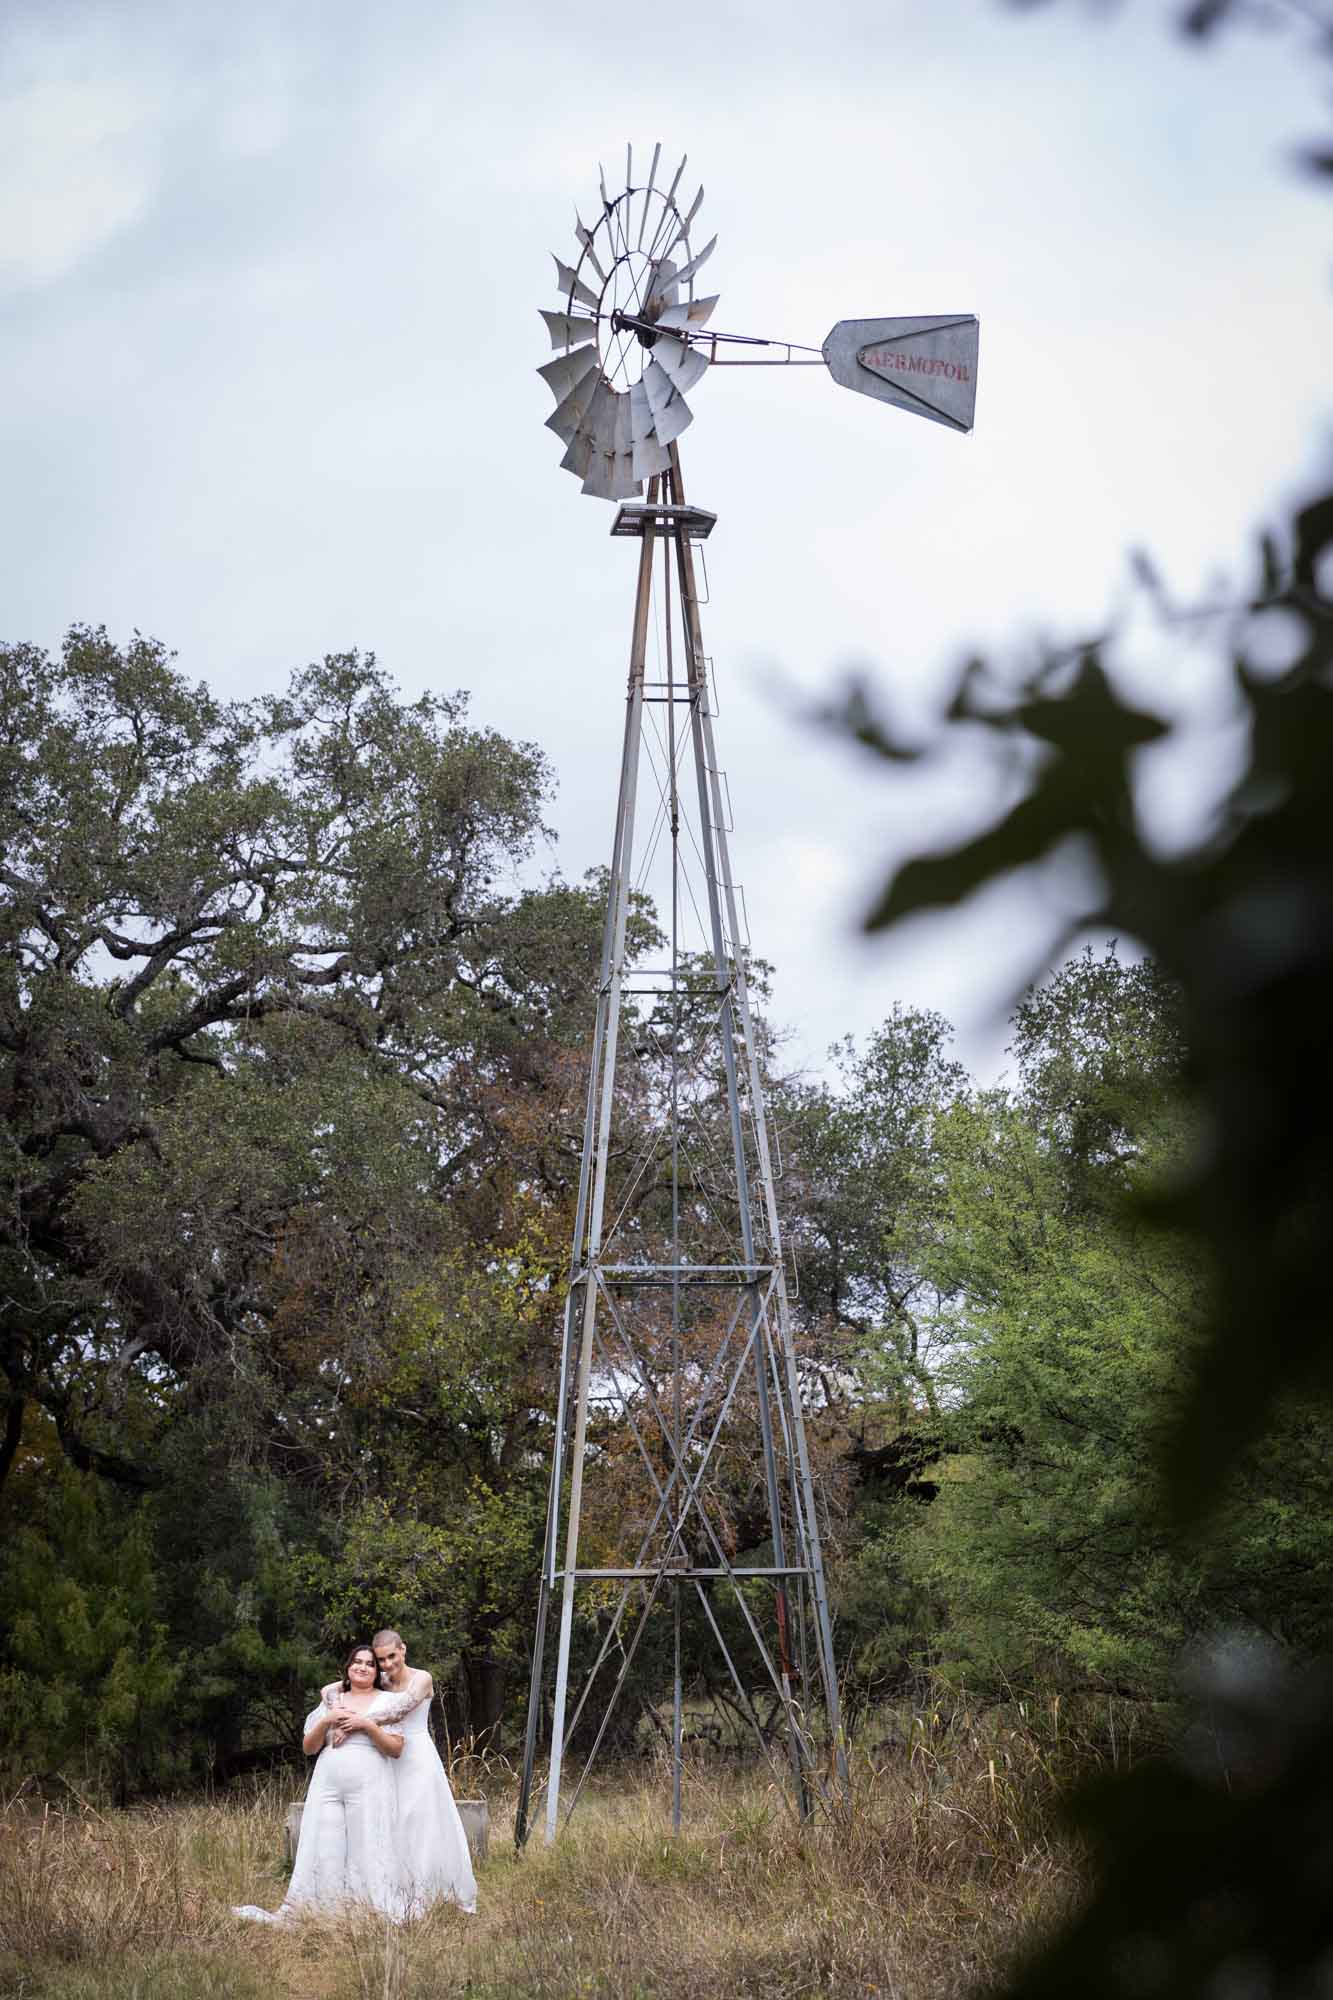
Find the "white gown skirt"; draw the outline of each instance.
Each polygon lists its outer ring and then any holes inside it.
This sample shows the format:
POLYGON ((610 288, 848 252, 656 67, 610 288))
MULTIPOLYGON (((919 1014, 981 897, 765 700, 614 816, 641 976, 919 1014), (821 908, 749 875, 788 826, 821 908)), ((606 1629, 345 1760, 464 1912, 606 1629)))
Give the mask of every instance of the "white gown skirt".
POLYGON ((410 1914, 419 1915, 436 1902, 449 1900, 466 1912, 475 1912, 477 1891, 466 1835, 441 1761, 428 1730, 428 1703, 423 1702, 395 1726, 404 1732, 404 1750, 392 1769, 397 1792, 397 1848, 399 1869, 410 1914))
MULTIPOLYGON (((237 1906, 234 1914, 257 1921, 282 1923, 306 1914, 331 1914, 358 1905, 398 1920, 409 1914, 395 1843, 397 1809, 394 1764, 359 1730, 337 1747, 327 1743, 317 1757, 303 1811, 297 1855, 286 1895, 278 1911, 270 1912, 254 1906, 237 1906)), ((322 1713, 316 1709, 306 1726, 322 1713)))

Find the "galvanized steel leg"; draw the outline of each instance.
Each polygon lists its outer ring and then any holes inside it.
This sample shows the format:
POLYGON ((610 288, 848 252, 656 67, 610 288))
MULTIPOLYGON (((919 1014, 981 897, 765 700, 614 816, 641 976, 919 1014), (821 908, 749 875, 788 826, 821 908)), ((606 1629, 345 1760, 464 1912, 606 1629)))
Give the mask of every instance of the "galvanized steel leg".
MULTIPOLYGON (((743 955, 738 933, 733 885, 726 864, 725 836, 715 758, 710 758, 706 674, 691 551, 686 534, 677 530, 676 547, 688 641, 687 653, 693 699, 690 714, 712 942, 721 1009, 721 1029, 743 1254, 747 1266, 755 1264, 755 1247, 734 1044, 733 998, 737 984, 744 981, 743 955), (731 919, 732 959, 729 971, 721 907, 723 880, 731 919)), ((776 1568, 787 1566, 766 1375, 767 1326, 755 1285, 752 1294, 757 1394, 767 1494, 776 1568)), ((795 1714, 784 1644, 779 1657, 793 1779, 804 1818, 808 1811, 800 1730, 795 1714)), ((678 453, 673 444, 668 489, 679 504, 685 502, 678 453)), ((786 1623, 786 1585, 777 1582, 780 1628, 786 1623)), ((752 1114, 759 1105, 752 1092, 752 1114)))
MULTIPOLYGON (((642 721, 643 687, 654 537, 648 532, 642 542, 631 654, 628 705, 608 915, 609 957, 603 994, 604 1027, 599 1065, 594 1069, 590 1108, 596 1102, 595 1149, 586 1246, 576 1245, 574 1265, 593 1272, 599 1251, 605 1204, 608 1155, 624 965, 625 935, 631 884, 634 821, 642 721)), ((559 1800, 582 1496, 593 1329, 597 1300, 597 1283, 585 1282, 575 1410, 570 1492, 552 1720, 551 1762, 547 1785, 546 1838, 553 1841, 559 1823, 559 1800)))

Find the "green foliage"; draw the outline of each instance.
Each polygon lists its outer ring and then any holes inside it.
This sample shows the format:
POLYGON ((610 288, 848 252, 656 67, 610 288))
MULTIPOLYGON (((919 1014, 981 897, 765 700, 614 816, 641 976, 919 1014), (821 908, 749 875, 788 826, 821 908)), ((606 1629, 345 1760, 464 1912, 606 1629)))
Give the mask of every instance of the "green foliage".
POLYGON ((172 1710, 182 1671, 168 1643, 148 1523, 141 1508, 86 1475, 64 1468, 28 1483, 29 1521, 14 1532, 0 1576, 0 1625, 7 1633, 5 1666, 0 1673, 0 1754, 21 1771, 91 1767, 103 1773, 122 1794, 145 1775, 169 1772, 178 1737, 172 1710))
MULTIPOLYGON (((786 1194, 788 1226, 800 1273, 799 1313, 815 1350, 836 1370, 851 1370, 862 1390, 887 1400, 901 1417, 919 1403, 933 1401, 935 1366, 922 1307, 931 1299, 918 1254, 933 1225, 938 1189, 933 1153, 936 1124, 965 1082, 964 1070, 946 1053, 952 1030, 937 1013, 897 1005, 862 1051, 848 1039, 836 1049, 837 1083, 788 1089, 775 1097, 775 1117, 787 1126, 792 1169, 786 1194)), ((837 1394, 831 1375, 825 1374, 825 1395, 837 1394)))
POLYGON ((870 1703, 901 1687, 931 1636, 937 1609, 903 1558, 913 1519, 935 1491, 939 1370, 949 1335, 924 1255, 943 1219, 938 1137, 968 1081, 948 1052, 952 1031, 937 1013, 898 1004, 861 1049, 848 1038, 836 1048, 833 1084, 784 1083, 773 1092, 774 1120, 784 1131, 783 1223, 800 1275, 794 1310, 810 1410, 809 1432, 821 1492, 837 1523, 832 1546, 844 1707, 854 1727, 870 1703))
MULTIPOLYGON (((1328 1616, 1318 1583, 1333 1556, 1333 1496, 1320 1426, 1292 1410, 1228 1469, 1225 1500, 1206 1547, 1182 1548, 1163 1513, 1165 1455, 1206 1327, 1210 1269, 1193 1240, 1148 1218, 1145 1194, 1182 1170, 1196 1138, 1183 1090, 1179 994, 1150 961, 1126 962, 1114 948, 1072 959, 1024 997, 1012 1018, 1016 1087, 973 1092, 949 1072, 943 1089, 915 1093, 915 1118, 887 1128, 881 1174, 873 1145, 831 1152, 821 1216, 860 1180, 919 1192, 885 1205, 886 1229, 930 1371, 930 1396, 903 1399, 899 1335, 866 1323, 846 1418, 857 1493, 836 1577, 840 1635, 852 1705, 902 1685, 913 1664, 942 1668, 975 1689, 1044 1686, 1166 1702, 1182 1645, 1244 1628, 1309 1652, 1327 1642, 1328 1616)), ((874 1092, 834 1103, 845 1129, 875 1133, 874 1092)))
POLYGON ((1331 1939, 1328 1909, 1327 1819, 1333 1788, 1333 1753, 1328 1726, 1331 1687, 1327 1671, 1301 1671, 1231 1649, 1195 1690, 1207 1699, 1204 1721, 1175 1760, 1149 1760, 1125 1776, 1088 1783, 1077 1798, 1076 1820, 1093 1853, 1101 1891, 1009 1990, 1015 2000, 1061 2000, 1074 1991, 1093 2000, 1129 2000, 1130 1995, 1210 1996, 1222 1993, 1314 1996, 1325 1983, 1331 1939))
POLYGON ((938 1497, 912 1543, 912 1565, 948 1612, 950 1630, 937 1642, 968 1679, 1025 1683, 1085 1678, 1140 1695, 1160 1695, 1194 1604, 1169 1556, 1159 1517, 1158 1453, 1198 1328, 1198 1278, 1180 1244, 1125 1219, 1124 1200, 1181 1152, 1180 1121, 1170 1119, 1174 1003, 1150 966, 1125 967, 1112 950, 1100 961, 1085 953, 1025 999, 1014 1018, 1020 1091, 991 1090, 957 1102, 941 1125, 937 1149, 942 1222, 924 1255, 939 1295, 947 1446, 938 1497))
MULTIPOLYGON (((552 1280, 562 1261, 575 1173, 564 1126, 579 1083, 575 1037, 597 965, 600 908, 596 883, 505 893, 496 887, 538 836, 549 774, 538 750, 468 726, 462 698, 401 703, 372 658, 338 654, 295 675, 282 698, 229 706, 186 682, 160 644, 76 627, 56 661, 30 646, 0 647, 0 1413, 0 1511, 14 1522, 29 1485, 66 1463, 112 1482, 153 1573, 173 1659, 186 1664, 180 1721, 198 1756, 233 1769, 252 1746, 284 1742, 351 1618, 371 1618, 369 1576, 440 1666, 496 1653, 496 1627, 519 1620, 532 1583, 540 1434, 555 1358, 552 1280), (440 1561, 370 1567, 358 1583, 346 1564, 412 1535, 440 1561), (527 1276, 507 1279, 517 1242, 527 1276)), ((40 1514, 59 1568, 64 1530, 40 1514)), ((633 940, 652 935, 651 913, 638 910, 633 940)))
POLYGON ((997 756, 1018 736, 1036 753, 1030 787, 996 824, 948 852, 907 861, 896 873, 868 919, 873 927, 966 898, 988 881, 1046 855, 1077 835, 1087 842, 1106 889, 1102 901, 1077 913, 1070 927, 1117 926, 1141 940, 1181 993, 1192 1102, 1216 1143, 1196 1149, 1179 1183, 1157 1204, 1163 1221, 1198 1234, 1217 1261, 1217 1305, 1205 1360, 1209 1396, 1185 1403, 1169 1460, 1175 1502, 1195 1512, 1217 1497, 1228 1463, 1261 1433, 1278 1397, 1290 1386, 1325 1394, 1333 1385, 1323 1253, 1333 1201, 1326 1136, 1333 1127, 1333 1100, 1324 1053, 1325 914, 1333 897, 1333 851, 1327 807, 1333 703, 1327 670, 1333 645, 1333 609, 1320 584, 1333 540, 1332 496, 1312 503, 1296 515, 1286 567, 1268 544, 1261 584, 1249 607, 1252 618, 1281 613, 1302 636, 1300 653, 1285 673, 1264 676, 1237 653, 1234 682, 1248 722, 1249 764, 1198 848, 1167 860, 1150 846, 1133 810, 1132 752, 1168 734, 1167 723, 1122 704, 1097 649, 1083 652, 1073 672, 1055 659, 1014 699, 998 687, 983 701, 981 666, 969 667, 950 711, 950 723, 998 737, 997 756), (1273 1351, 1253 1339, 1277 1291, 1284 1301, 1284 1339, 1273 1351))

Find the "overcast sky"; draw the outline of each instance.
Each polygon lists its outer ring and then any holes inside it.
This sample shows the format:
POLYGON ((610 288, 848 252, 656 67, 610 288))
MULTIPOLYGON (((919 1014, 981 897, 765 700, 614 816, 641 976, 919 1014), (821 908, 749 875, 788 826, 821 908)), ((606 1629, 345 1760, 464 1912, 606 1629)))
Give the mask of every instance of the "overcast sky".
MULTIPOLYGON (((0 460, 1 636, 55 645, 71 620, 156 634, 224 697, 278 688, 293 665, 350 645, 375 650, 405 691, 471 689, 475 719, 542 744, 560 777, 553 864, 572 877, 608 858, 635 549, 607 538, 612 511, 558 470, 537 307, 555 305, 550 251, 572 262, 574 205, 595 211, 598 159, 623 180, 624 144, 689 156, 686 180, 703 179, 718 326, 818 344, 838 318, 975 310, 982 324, 976 431, 965 439, 836 388, 821 370, 715 372, 691 396, 697 419, 682 446, 689 497, 715 511, 706 620, 753 944, 777 966, 774 1006, 807 1063, 846 1030, 865 1035, 897 999, 938 1006, 960 1025, 963 1053, 984 1071, 1000 1060, 994 1008, 1050 935, 1068 881, 993 896, 975 915, 867 945, 856 919, 892 855, 975 812, 963 782, 932 788, 884 776, 798 720, 798 694, 826 696, 852 665, 871 668, 906 724, 926 719, 969 648, 1017 659, 1035 631, 1077 636, 1125 605, 1125 551, 1145 545, 1183 595, 1245 572, 1251 528, 1311 475, 1329 440, 1329 200, 1287 167, 1292 146, 1320 131, 1327 80, 1297 29, 1182 49, 1155 0, 1100 20, 1076 1, 1018 16, 987 0, 599 9, 422 4, 61 5, 61 0, 8 0, 0 27, 0 460)), ((1167 838, 1223 769, 1215 666, 1146 641, 1155 697, 1201 718, 1194 748, 1153 772, 1153 809, 1167 838)))

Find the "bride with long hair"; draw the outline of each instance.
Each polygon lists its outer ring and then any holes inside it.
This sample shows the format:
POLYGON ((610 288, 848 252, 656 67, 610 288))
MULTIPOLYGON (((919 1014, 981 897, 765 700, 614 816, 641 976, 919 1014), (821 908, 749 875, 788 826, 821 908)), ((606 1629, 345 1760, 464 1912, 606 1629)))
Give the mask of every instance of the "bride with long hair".
POLYGON ((286 1923, 303 1914, 333 1914, 352 1905, 367 1906, 395 1920, 410 1915, 414 1901, 405 1884, 396 1849, 397 1798, 393 1772, 405 1744, 402 1731, 386 1726, 395 1703, 384 1689, 371 1645, 359 1644, 348 1653, 340 1682, 332 1683, 303 1725, 303 1749, 316 1760, 304 1806, 298 1848, 286 1896, 276 1912, 249 1905, 235 1907, 235 1914, 254 1921, 286 1923))

